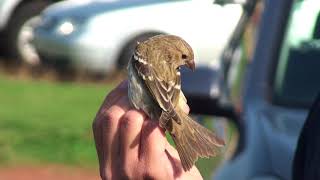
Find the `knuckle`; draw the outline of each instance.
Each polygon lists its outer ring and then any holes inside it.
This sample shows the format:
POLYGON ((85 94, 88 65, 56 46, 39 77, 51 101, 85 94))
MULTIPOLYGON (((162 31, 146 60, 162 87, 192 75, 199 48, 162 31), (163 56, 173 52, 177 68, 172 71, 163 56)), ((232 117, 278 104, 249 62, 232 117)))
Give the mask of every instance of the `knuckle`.
POLYGON ((144 119, 144 115, 140 112, 136 110, 130 110, 124 115, 124 119, 127 121, 137 120, 141 120, 140 121, 144 119))
POLYGON ((126 112, 122 118, 120 123, 122 127, 128 128, 129 127, 134 127, 142 123, 137 123, 143 121, 144 119, 144 115, 139 112, 140 111, 132 110, 128 110, 130 111, 126 112))
POLYGON ((113 121, 111 120, 116 119, 116 114, 112 113, 111 109, 107 109, 109 110, 102 111, 100 117, 101 120, 104 121, 113 121))
POLYGON ((99 116, 98 120, 96 121, 100 121, 99 120, 103 122, 103 124, 107 124, 107 125, 113 122, 118 120, 123 116, 124 112, 120 107, 116 106, 113 106, 108 109, 104 110, 103 110, 99 116))
POLYGON ((113 119, 112 114, 105 112, 107 113, 103 113, 102 116, 101 120, 100 118, 101 123, 100 123, 102 127, 111 127, 113 119))

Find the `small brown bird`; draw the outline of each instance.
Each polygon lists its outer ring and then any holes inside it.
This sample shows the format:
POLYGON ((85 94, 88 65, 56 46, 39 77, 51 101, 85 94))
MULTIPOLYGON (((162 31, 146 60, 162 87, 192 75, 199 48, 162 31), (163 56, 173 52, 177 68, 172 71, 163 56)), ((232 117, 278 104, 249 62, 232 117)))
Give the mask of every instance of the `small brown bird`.
POLYGON ((189 44, 181 38, 173 35, 158 35, 138 44, 135 49, 134 53, 128 65, 128 75, 129 83, 128 94, 131 104, 137 109, 142 109, 152 120, 159 120, 160 127, 165 128, 172 137, 179 155, 184 170, 187 171, 193 166, 198 157, 207 157, 216 155, 217 148, 224 146, 224 141, 216 136, 215 134, 199 124, 195 121, 182 110, 180 106, 181 101, 187 101, 181 89, 181 75, 179 70, 180 66, 185 65, 193 70, 195 69, 194 56, 193 51, 189 44))

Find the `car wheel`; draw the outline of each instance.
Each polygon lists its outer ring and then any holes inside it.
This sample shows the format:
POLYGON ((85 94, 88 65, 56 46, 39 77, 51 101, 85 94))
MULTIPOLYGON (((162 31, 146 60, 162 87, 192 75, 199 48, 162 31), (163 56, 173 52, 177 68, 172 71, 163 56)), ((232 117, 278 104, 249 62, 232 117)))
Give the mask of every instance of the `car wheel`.
POLYGON ((121 53, 117 62, 117 69, 120 70, 126 70, 126 69, 128 62, 132 55, 135 47, 137 43, 137 42, 141 42, 148 39, 149 38, 153 36, 162 34, 164 33, 150 32, 149 33, 145 33, 141 35, 137 36, 129 41, 122 49, 121 53))
POLYGON ((7 48, 6 47, 6 51, 10 58, 14 58, 12 63, 19 64, 36 65, 40 63, 40 58, 36 52, 34 47, 31 42, 33 38, 33 29, 35 25, 39 22, 39 14, 49 3, 45 1, 33 1, 27 2, 19 5, 13 14, 11 18, 5 31, 7 48))

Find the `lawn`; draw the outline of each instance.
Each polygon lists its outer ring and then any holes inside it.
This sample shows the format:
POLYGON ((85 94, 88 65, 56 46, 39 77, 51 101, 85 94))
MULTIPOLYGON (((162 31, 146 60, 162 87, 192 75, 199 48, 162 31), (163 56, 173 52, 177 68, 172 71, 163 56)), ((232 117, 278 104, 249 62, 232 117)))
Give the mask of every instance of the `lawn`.
MULTIPOLYGON (((33 164, 44 164, 48 163, 90 167, 91 168, 97 168, 97 163, 96 154, 92 137, 91 124, 97 110, 106 94, 114 86, 110 85, 102 85, 71 83, 56 83, 43 81, 19 80, 9 80, 0 76, 0 165, 33 164)), ((215 164, 212 160, 202 160, 197 164, 202 174, 207 178, 209 177, 215 164)))
POLYGON ((111 86, 82 85, 78 84, 64 83, 55 84, 48 82, 18 81, 11 81, 1 78, 0 83, 0 162, 5 163, 45 163, 43 162, 83 165, 91 166, 96 164, 96 157, 91 130, 91 124, 97 110, 105 95, 111 88, 111 86))

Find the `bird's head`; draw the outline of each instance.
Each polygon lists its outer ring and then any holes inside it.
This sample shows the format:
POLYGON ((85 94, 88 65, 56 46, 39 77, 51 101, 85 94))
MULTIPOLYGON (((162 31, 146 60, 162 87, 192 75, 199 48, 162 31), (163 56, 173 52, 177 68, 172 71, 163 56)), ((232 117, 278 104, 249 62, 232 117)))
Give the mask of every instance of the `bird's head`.
POLYGON ((144 56, 149 59, 155 59, 155 61, 165 61, 173 66, 173 68, 178 68, 183 65, 185 65, 189 68, 194 71, 195 69, 194 56, 193 51, 191 47, 186 41, 181 38, 177 36, 171 35, 158 35, 153 37, 152 37, 145 41, 146 42, 139 43, 136 49, 136 51, 144 56))

